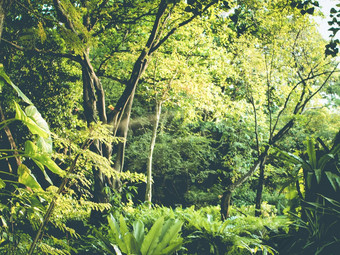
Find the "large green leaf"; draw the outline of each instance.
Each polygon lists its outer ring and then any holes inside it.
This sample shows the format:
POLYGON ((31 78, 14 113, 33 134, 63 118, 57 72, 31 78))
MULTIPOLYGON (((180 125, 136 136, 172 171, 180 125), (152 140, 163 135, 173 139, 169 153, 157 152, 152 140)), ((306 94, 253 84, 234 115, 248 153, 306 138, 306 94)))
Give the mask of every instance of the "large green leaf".
POLYGON ((340 187, 340 176, 337 175, 331 172, 327 171, 325 171, 325 173, 335 192, 336 190, 337 192, 338 187, 340 187))
POLYGON ((16 115, 15 118, 23 122, 28 128, 32 134, 35 134, 40 136, 44 138, 49 138, 50 136, 49 132, 48 132, 38 125, 35 121, 28 117, 25 113, 16 102, 14 102, 16 111, 16 115))
POLYGON ((34 121, 37 125, 47 133, 50 135, 47 138, 42 136, 40 136, 36 139, 37 143, 37 145, 42 152, 47 153, 52 153, 52 139, 51 139, 49 127, 47 123, 35 106, 31 105, 27 107, 26 107, 25 111, 26 115, 34 121))
MULTIPOLYGON (((10 79, 5 72, 2 64, 0 64, 0 86, 5 82, 9 84, 18 94, 19 97, 21 97, 23 101, 30 105, 32 105, 32 103, 19 88, 15 85, 14 84, 10 79)), ((1 90, 1 87, 0 88, 1 90)))
POLYGON ((38 190, 42 190, 42 189, 40 185, 30 170, 26 165, 22 164, 18 167, 17 173, 18 171, 18 182, 23 184, 32 189, 38 190))
POLYGON ((50 157, 49 155, 43 154, 37 154, 33 159, 38 161, 48 168, 49 170, 58 175, 61 177, 64 177, 66 174, 66 172, 59 167, 50 157))
POLYGON ((183 239, 180 239, 176 242, 172 243, 162 251, 161 251, 160 255, 168 255, 172 254, 181 247, 183 241, 181 240, 183 239))
POLYGON ((314 169, 316 179, 318 184, 320 183, 321 179, 322 173, 321 169, 314 169))
POLYGON ((38 166, 43 172, 47 181, 51 182, 51 181, 45 172, 43 166, 46 166, 49 170, 58 175, 62 177, 66 176, 66 172, 59 167, 50 157, 49 155, 41 153, 38 149, 38 147, 31 141, 26 141, 25 144, 25 155, 29 156, 38 166))
POLYGON ((0 189, 5 188, 6 184, 0 177, 0 189))
MULTIPOLYGON (((120 227, 121 238, 123 241, 125 246, 126 252, 124 253, 130 254, 132 253, 132 249, 134 249, 135 251, 136 244, 135 240, 133 240, 134 238, 130 232, 128 227, 123 216, 124 215, 120 215, 119 223, 120 227)), ((122 249, 121 249, 122 251, 124 250, 122 249)))
POLYGON ((144 241, 141 248, 141 254, 144 255, 151 255, 156 247, 158 243, 160 234, 161 234, 162 228, 164 222, 164 218, 162 217, 160 217, 153 225, 148 233, 145 237, 144 241))
POLYGON ((164 236, 161 236, 160 241, 155 250, 153 254, 161 254, 161 252, 165 250, 166 247, 170 246, 170 244, 172 244, 176 243, 177 248, 177 244, 181 244, 182 240, 178 235, 181 229, 183 223, 181 221, 177 220, 172 220, 170 219, 165 223, 163 228, 164 236))
POLYGON ((142 221, 140 220, 138 220, 133 222, 133 234, 135 239, 137 243, 137 246, 138 252, 141 248, 141 246, 143 242, 144 238, 144 225, 142 221))
POLYGON ((307 153, 309 158, 309 162, 312 168, 313 169, 317 169, 318 165, 317 166, 316 152, 314 146, 314 141, 312 139, 308 139, 307 142, 307 153))
POLYGON ((118 244, 119 249, 124 253, 127 253, 126 245, 125 244, 121 238, 120 239, 121 234, 120 233, 120 229, 118 224, 114 217, 111 215, 107 217, 110 229, 109 234, 110 232, 111 236, 116 244, 118 244))

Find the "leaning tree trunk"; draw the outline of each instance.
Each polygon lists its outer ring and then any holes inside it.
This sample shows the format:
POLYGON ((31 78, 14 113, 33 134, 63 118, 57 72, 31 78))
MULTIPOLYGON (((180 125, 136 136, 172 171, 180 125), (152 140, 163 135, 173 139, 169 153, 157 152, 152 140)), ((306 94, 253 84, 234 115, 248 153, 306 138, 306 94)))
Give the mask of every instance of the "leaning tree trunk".
MULTIPOLYGON (((131 112, 134 96, 135 92, 135 88, 131 93, 131 94, 127 102, 127 104, 124 110, 121 121, 119 121, 119 126, 117 127, 117 131, 116 136, 120 138, 122 138, 121 139, 116 147, 116 157, 115 161, 114 166, 115 171, 119 172, 123 172, 125 154, 125 150, 128 131, 131 112)), ((121 183, 120 179, 117 177, 114 179, 112 179, 113 187, 116 190, 120 191, 121 189, 121 183)))
POLYGON ((152 136, 151 141, 149 154, 147 168, 147 179, 146 186, 145 201, 149 203, 148 204, 149 208, 151 208, 152 196, 152 165, 153 153, 155 145, 158 127, 161 113, 161 110, 162 102, 160 101, 156 103, 156 107, 155 122, 153 126, 152 136))

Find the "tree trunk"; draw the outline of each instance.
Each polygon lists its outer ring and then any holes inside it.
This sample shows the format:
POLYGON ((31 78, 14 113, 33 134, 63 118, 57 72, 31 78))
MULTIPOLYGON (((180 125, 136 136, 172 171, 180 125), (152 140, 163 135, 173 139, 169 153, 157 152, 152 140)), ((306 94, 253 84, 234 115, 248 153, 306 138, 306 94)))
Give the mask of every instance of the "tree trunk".
POLYGON ((9 9, 14 1, 15 0, 0 0, 0 42, 1 44, 2 33, 6 16, 9 9))
POLYGON ((122 171, 124 166, 124 159, 125 149, 127 134, 131 112, 133 102, 136 88, 142 75, 146 69, 154 51, 155 43, 159 40, 161 23, 161 19, 165 12, 167 5, 166 1, 162 0, 160 4, 152 30, 148 40, 144 49, 135 63, 129 80, 124 91, 122 95, 117 102, 113 111, 108 118, 108 123, 113 125, 114 129, 113 135, 123 137, 123 141, 118 144, 117 149, 117 156, 115 162, 115 169, 118 171, 122 171))
POLYGON ((223 221, 229 218, 230 204, 232 193, 232 191, 230 190, 228 190, 224 192, 221 199, 221 220, 223 221))
MULTIPOLYGON (((15 170, 13 170, 13 168, 9 160, 7 160, 8 164, 8 169, 10 173, 16 174, 16 170, 21 164, 21 160, 18 152, 17 151, 18 149, 15 142, 10 129, 8 126, 5 126, 4 129, 4 133, 6 136, 11 150, 13 150, 13 154, 15 155, 15 170)), ((0 122, 2 122, 6 120, 3 112, 1 102, 0 104, 0 122)))
POLYGON ((262 197, 264 181, 264 174, 265 162, 263 162, 260 167, 260 174, 258 182, 256 198, 255 207, 255 216, 257 217, 261 216, 261 207, 262 197))
MULTIPOLYGON (((117 144, 116 149, 116 158, 114 164, 114 169, 118 172, 122 172, 124 167, 125 150, 128 131, 131 112, 134 96, 135 92, 135 88, 131 93, 131 94, 128 101, 122 116, 122 119, 118 127, 116 136, 123 139, 117 144)), ((120 191, 121 189, 121 182, 119 178, 114 178, 116 179, 112 179, 113 187, 116 190, 120 191)))
POLYGON ((99 119, 103 124, 107 124, 107 120, 105 106, 105 94, 101 83, 99 79, 96 75, 92 66, 89 59, 89 48, 84 54, 81 62, 82 68, 83 92, 83 96, 84 112, 86 120, 88 125, 93 122, 97 123, 99 119))
POLYGON ((147 179, 146 186, 145 201, 149 203, 148 204, 149 208, 151 208, 152 196, 152 165, 153 153, 155 145, 158 127, 161 113, 161 110, 162 102, 160 101, 156 103, 156 107, 155 122, 153 128, 151 141, 149 154, 147 168, 147 179))
POLYGON ((235 182, 229 186, 226 192, 224 192, 221 201, 221 219, 225 219, 229 217, 229 213, 230 201, 226 201, 231 198, 231 194, 234 190, 240 186, 252 176, 256 170, 260 168, 265 163, 269 149, 269 146, 266 146, 264 152, 262 152, 258 159, 254 164, 252 168, 243 176, 240 178, 235 182), (230 193, 230 195, 227 194, 230 193))
MULTIPOLYGON (((84 54, 81 62, 82 68, 83 92, 83 100, 84 112, 88 127, 92 123, 96 123, 99 121, 106 125, 107 121, 105 106, 105 96, 103 88, 99 80, 94 71, 89 59, 89 49, 84 54)), ((112 183, 110 181, 103 173, 102 170, 95 166, 93 166, 94 185, 93 198, 94 202, 101 203, 108 203, 109 199, 108 195, 105 191, 105 187, 112 183)), ((90 147, 90 150, 101 156, 109 158, 112 156, 107 152, 111 149, 98 140, 94 140, 90 147)), ((92 210, 91 215, 91 222, 97 224, 102 221, 102 212, 94 210, 92 210)))

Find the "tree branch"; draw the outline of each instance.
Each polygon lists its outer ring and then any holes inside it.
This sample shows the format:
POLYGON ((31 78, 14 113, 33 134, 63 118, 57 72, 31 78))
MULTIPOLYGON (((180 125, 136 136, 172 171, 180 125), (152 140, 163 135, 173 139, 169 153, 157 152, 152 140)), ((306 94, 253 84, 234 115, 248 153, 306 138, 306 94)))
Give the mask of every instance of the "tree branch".
POLYGON ((42 50, 37 48, 27 49, 12 42, 6 40, 2 38, 1 40, 13 48, 17 50, 29 53, 36 54, 43 54, 48 55, 54 57, 63 58, 67 58, 75 61, 79 63, 81 62, 81 58, 79 55, 75 55, 67 53, 63 53, 51 51, 42 50))
POLYGON ((217 2, 213 1, 206 5, 205 7, 202 11, 195 14, 188 19, 182 22, 177 26, 170 30, 158 43, 154 45, 150 51, 151 53, 157 50, 166 40, 180 28, 191 22, 193 20, 198 16, 202 14, 207 10, 213 5, 217 2))
POLYGON ((60 1, 61 0, 53 0, 53 3, 60 21, 65 24, 65 27, 70 30, 77 35, 78 35, 78 33, 75 29, 73 23, 69 18, 60 1))

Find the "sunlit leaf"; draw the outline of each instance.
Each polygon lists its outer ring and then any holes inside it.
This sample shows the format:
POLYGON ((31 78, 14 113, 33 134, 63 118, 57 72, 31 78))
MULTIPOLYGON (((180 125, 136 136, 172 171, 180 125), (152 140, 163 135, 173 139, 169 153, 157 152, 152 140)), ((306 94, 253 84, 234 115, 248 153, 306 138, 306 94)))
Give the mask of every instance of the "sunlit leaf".
POLYGON ((4 181, 0 178, 0 189, 5 188, 6 185, 4 181))
POLYGON ((40 136, 44 138, 49 138, 50 134, 40 127, 30 118, 29 118, 16 102, 14 102, 16 111, 16 115, 15 118, 23 122, 28 128, 32 134, 35 134, 40 136))
POLYGON ((41 186, 40 185, 33 174, 32 174, 30 170, 26 165, 22 164, 18 167, 17 173, 18 171, 18 182, 23 184, 32 189, 41 190, 42 190, 41 186))

